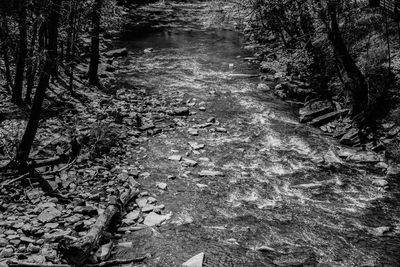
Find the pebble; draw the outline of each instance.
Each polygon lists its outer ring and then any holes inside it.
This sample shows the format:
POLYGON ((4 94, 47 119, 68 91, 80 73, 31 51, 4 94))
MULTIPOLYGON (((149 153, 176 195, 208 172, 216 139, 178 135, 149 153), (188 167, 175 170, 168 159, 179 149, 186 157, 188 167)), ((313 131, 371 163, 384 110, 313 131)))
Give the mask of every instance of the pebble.
POLYGON ((371 183, 379 187, 384 187, 388 185, 388 181, 384 179, 381 178, 377 179, 376 179, 371 183))
POLYGON ((182 156, 178 155, 173 155, 171 156, 167 159, 174 161, 181 161, 182 160, 182 156))
POLYGON ((40 213, 38 217, 38 220, 44 223, 46 223, 53 220, 54 219, 60 216, 61 216, 61 212, 57 209, 53 207, 49 207, 40 213))
POLYGON ((199 134, 198 130, 193 128, 189 128, 188 131, 189 134, 193 136, 198 136, 199 134))
POLYGON ((8 243, 7 239, 3 238, 0 238, 0 247, 4 247, 8 245, 8 243))
POLYGON ((206 111, 206 108, 202 106, 203 107, 199 107, 199 110, 202 111, 206 111))
POLYGON ((204 144, 199 144, 196 142, 188 142, 192 149, 197 150, 203 149, 205 146, 204 144))
POLYGON ((36 245, 34 245, 31 243, 30 243, 27 248, 27 251, 33 253, 38 253, 40 251, 40 247, 36 245))
POLYGON ((191 258, 187 261, 182 264, 182 267, 202 267, 203 265, 204 258, 205 254, 204 253, 200 253, 195 256, 191 258))
POLYGON ((31 238, 25 236, 21 236, 20 238, 21 242, 26 243, 36 243, 34 242, 36 241, 31 238))
POLYGON ((162 182, 158 183, 156 185, 159 189, 164 190, 168 189, 167 188, 167 184, 162 182))
POLYGON ((14 252, 15 251, 11 248, 7 248, 3 249, 0 253, 0 258, 9 258, 13 256, 14 252))
POLYGON ((222 127, 219 127, 215 128, 216 133, 217 132, 226 133, 227 131, 227 129, 222 127))
POLYGON ((183 161, 185 165, 187 165, 191 167, 195 167, 198 163, 196 161, 189 159, 184 159, 183 161))
POLYGON ((219 171, 203 170, 200 173, 199 171, 199 175, 202 176, 224 176, 224 173, 219 171))

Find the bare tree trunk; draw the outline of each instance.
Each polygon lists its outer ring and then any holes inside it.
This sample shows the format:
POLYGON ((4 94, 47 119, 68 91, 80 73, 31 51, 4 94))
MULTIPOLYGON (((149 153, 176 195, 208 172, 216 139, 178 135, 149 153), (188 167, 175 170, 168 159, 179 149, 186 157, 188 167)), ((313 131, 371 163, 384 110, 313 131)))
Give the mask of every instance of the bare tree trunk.
POLYGON ((5 66, 5 73, 7 85, 7 89, 10 93, 13 86, 10 68, 10 64, 8 52, 8 27, 7 18, 5 14, 3 12, 2 17, 2 27, 0 27, 0 36, 1 48, 3 56, 3 58, 5 66))
POLYGON ((102 4, 102 0, 95 0, 93 7, 92 16, 92 22, 93 26, 91 44, 91 56, 88 75, 89 77, 89 83, 92 85, 100 87, 100 81, 98 75, 98 70, 100 55, 99 50, 99 46, 100 24, 102 4))
POLYGON ((19 26, 19 45, 18 58, 16 68, 15 80, 13 89, 12 94, 12 102, 20 106, 23 102, 22 97, 23 84, 24 80, 25 65, 27 54, 27 1, 25 0, 20 2, 18 22, 19 26))
POLYGON ((367 100, 368 95, 366 87, 365 78, 356 64, 349 52, 344 41, 340 32, 338 23, 337 18, 337 11, 338 5, 336 0, 330 0, 328 7, 328 13, 330 21, 330 24, 328 28, 328 36, 334 48, 337 60, 342 64, 346 72, 349 81, 347 85, 348 89, 351 91, 352 97, 352 114, 357 115, 365 111, 367 100))
POLYGON ((28 55, 29 63, 27 69, 27 87, 25 97, 25 103, 29 103, 31 102, 31 98, 32 90, 34 86, 34 82, 35 78, 37 61, 34 57, 36 38, 37 40, 38 24, 38 19, 36 19, 33 24, 32 34, 31 39, 30 46, 28 51, 28 55))
POLYGON ((49 85, 49 81, 51 73, 54 69, 56 64, 56 54, 51 52, 51 49, 54 49, 54 44, 57 44, 58 32, 59 31, 55 30, 58 26, 58 20, 59 12, 57 12, 61 0, 52 0, 50 3, 51 15, 47 17, 46 24, 48 31, 48 39, 47 51, 45 54, 45 62, 40 72, 39 80, 34 98, 28 123, 21 141, 17 150, 15 161, 21 168, 25 167, 28 159, 35 136, 38 129, 42 104, 46 94, 46 90, 49 85), (57 13, 57 17, 53 15, 57 13))
POLYGON ((53 60, 54 58, 54 63, 52 67, 51 74, 52 79, 54 79, 58 77, 58 66, 57 62, 58 52, 57 53, 58 45, 58 38, 54 38, 53 36, 58 36, 58 26, 59 18, 62 2, 62 0, 53 0, 52 2, 51 0, 50 11, 50 17, 49 19, 52 23, 48 25, 47 30, 48 28, 48 37, 49 35, 48 43, 49 55, 53 60))

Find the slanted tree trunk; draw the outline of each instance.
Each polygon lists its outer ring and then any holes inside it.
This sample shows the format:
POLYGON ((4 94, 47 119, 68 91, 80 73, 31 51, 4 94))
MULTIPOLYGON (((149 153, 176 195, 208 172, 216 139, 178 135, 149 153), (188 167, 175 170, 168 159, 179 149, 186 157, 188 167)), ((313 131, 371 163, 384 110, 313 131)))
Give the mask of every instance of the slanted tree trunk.
POLYGON ((91 43, 91 53, 89 69, 88 75, 90 84, 96 86, 100 87, 100 81, 98 75, 98 70, 100 55, 99 50, 99 46, 100 24, 102 4, 102 0, 95 0, 93 7, 92 14, 92 23, 93 25, 91 43))
POLYGON ((13 86, 10 68, 10 64, 8 52, 8 27, 7 18, 5 14, 3 12, 2 17, 2 27, 0 27, 0 35, 1 49, 2 51, 5 68, 5 73, 7 85, 7 89, 10 93, 13 86))
POLYGON ((48 41, 47 50, 45 53, 45 62, 41 68, 39 80, 34 98, 28 123, 21 141, 17 150, 15 161, 19 167, 24 168, 26 165, 33 142, 38 129, 42 104, 46 94, 46 89, 48 88, 50 76, 56 64, 56 53, 51 53, 51 49, 54 48, 54 44, 57 44, 58 32, 55 28, 57 28, 58 18, 59 12, 53 11, 57 9, 57 4, 59 7, 60 0, 52 0, 50 3, 51 13, 56 13, 58 17, 50 15, 46 18, 46 26, 48 30, 48 41))
POLYGON ((328 14, 329 18, 328 37, 331 42, 334 49, 335 55, 337 59, 343 66, 346 72, 348 81, 346 85, 351 93, 352 97, 352 113, 354 116, 360 114, 365 111, 367 103, 368 94, 364 75, 363 75, 350 54, 340 32, 337 18, 338 4, 336 0, 330 0, 328 4, 328 14))
POLYGON ((16 68, 15 80, 13 89, 12 94, 12 102, 20 106, 23 102, 22 97, 23 83, 24 81, 25 63, 27 55, 27 2, 28 1, 24 0, 20 2, 18 19, 19 37, 19 47, 17 63, 16 68))

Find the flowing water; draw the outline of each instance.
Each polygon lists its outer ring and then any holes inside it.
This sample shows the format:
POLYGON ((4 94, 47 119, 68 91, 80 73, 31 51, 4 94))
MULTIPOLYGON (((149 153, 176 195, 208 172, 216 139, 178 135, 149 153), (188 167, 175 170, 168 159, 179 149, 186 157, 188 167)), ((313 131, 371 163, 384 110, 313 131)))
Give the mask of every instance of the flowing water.
POLYGON ((156 95, 168 101, 190 101, 197 104, 190 109, 197 113, 182 121, 185 125, 150 138, 146 144, 140 146, 133 160, 138 160, 149 175, 140 179, 140 183, 165 206, 165 213, 172 212, 172 218, 160 227, 139 231, 123 236, 134 243, 134 248, 123 250, 120 254, 137 255, 152 253, 147 266, 178 266, 191 257, 201 252, 205 253, 204 266, 400 266, 398 184, 390 180, 387 190, 372 184, 373 179, 385 176, 382 170, 369 166, 346 163, 329 164, 322 160, 329 150, 338 146, 336 141, 320 134, 318 130, 300 123, 289 105, 275 98, 272 93, 258 88, 259 78, 244 79, 232 78, 229 73, 257 73, 257 67, 242 59, 248 55, 242 48, 243 44, 240 35, 232 31, 204 28, 199 18, 207 5, 176 4, 165 8, 174 18, 152 32, 135 37, 123 44, 129 48, 129 70, 120 75, 124 86, 143 89, 148 95, 156 95), (188 135, 187 128, 205 122, 210 117, 214 117, 228 133, 214 132, 212 127, 199 129, 199 136, 188 135), (197 167, 185 166, 178 162, 168 160, 168 156, 177 154, 198 161, 197 167), (202 170, 216 170, 224 172, 225 177, 202 177, 197 174, 202 170), (189 140, 206 145, 198 154, 190 150, 189 140), (157 190, 155 182, 167 182, 167 191, 157 190), (194 18, 191 23, 179 19, 179 14, 194 18), (200 102, 204 102, 207 111, 197 111, 200 102), (150 47, 155 51, 145 54, 143 50, 150 47), (167 180, 167 175, 175 175, 176 179, 167 180))

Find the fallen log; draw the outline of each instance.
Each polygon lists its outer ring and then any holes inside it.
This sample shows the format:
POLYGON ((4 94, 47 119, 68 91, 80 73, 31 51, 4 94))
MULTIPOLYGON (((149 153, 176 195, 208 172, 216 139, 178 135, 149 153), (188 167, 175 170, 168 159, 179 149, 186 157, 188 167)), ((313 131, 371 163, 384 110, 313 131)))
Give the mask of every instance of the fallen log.
POLYGON ((136 197, 140 193, 132 187, 123 192, 118 200, 116 197, 111 197, 108 205, 105 211, 97 218, 96 223, 92 226, 87 235, 84 236, 73 242, 67 240, 63 240, 58 247, 58 251, 65 259, 74 264, 79 266, 83 265, 90 256, 94 250, 98 249, 99 245, 104 233, 107 229, 109 227, 110 223, 116 214, 122 213, 129 201, 136 197))

